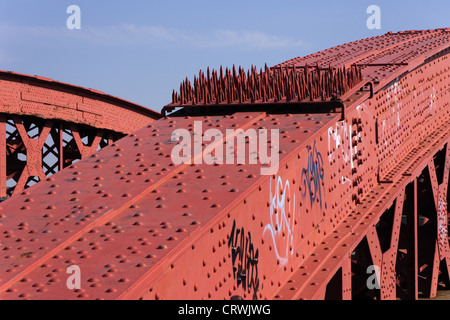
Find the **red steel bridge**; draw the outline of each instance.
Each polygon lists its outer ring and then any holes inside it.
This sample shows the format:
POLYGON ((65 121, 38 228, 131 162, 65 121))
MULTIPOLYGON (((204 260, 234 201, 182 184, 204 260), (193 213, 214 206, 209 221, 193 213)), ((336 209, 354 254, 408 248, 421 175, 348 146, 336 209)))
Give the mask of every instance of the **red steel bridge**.
MULTIPOLYGON (((105 94, 41 78, 6 72, 0 72, 0 194, 5 200, 0 205, 0 299, 413 299, 436 296, 437 290, 450 289, 450 260, 448 228, 450 149, 450 29, 397 32, 345 44, 268 68, 209 70, 199 73, 192 82, 186 79, 161 114, 105 94), (250 129, 279 130, 279 141, 268 140, 272 151, 279 154, 278 168, 263 176, 260 172, 262 164, 249 161, 228 165, 217 160, 209 164, 197 160, 212 154, 250 129), (193 134, 199 122, 203 133, 210 128, 224 134, 206 144, 188 161, 175 164, 171 155, 177 143, 172 134, 177 128, 193 134), (80 288, 68 289, 69 266, 80 267, 80 288)), ((235 155, 238 147, 233 143, 224 153, 235 155)))

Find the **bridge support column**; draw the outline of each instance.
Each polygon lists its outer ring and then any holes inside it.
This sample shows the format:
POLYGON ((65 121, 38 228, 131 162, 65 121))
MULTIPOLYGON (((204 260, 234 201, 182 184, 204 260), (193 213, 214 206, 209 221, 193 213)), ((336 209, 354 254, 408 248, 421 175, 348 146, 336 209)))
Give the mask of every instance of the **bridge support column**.
POLYGON ((407 256, 407 272, 406 276, 407 300, 418 300, 418 241, 417 224, 418 220, 417 211, 417 179, 414 179, 414 182, 409 184, 406 188, 406 199, 405 203, 406 215, 406 236, 407 244, 406 248, 407 256))

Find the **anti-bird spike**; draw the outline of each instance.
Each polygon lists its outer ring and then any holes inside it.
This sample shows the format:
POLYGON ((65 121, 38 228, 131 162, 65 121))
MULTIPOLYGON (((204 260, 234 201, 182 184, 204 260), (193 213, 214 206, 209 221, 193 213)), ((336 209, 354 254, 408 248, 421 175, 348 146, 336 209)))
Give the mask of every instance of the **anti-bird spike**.
POLYGON ((227 66, 224 72, 222 65, 218 71, 207 68, 206 74, 200 69, 198 77, 194 77, 193 86, 188 78, 182 81, 179 93, 172 91, 172 104, 181 105, 196 105, 201 104, 205 105, 223 103, 253 103, 260 102, 265 103, 273 101, 279 103, 296 101, 301 102, 309 97, 309 102, 318 99, 325 101, 334 97, 345 94, 348 90, 358 84, 362 78, 361 68, 355 65, 348 68, 334 68, 330 65, 322 69, 318 64, 312 67, 306 64, 300 70, 294 65, 288 65, 284 68, 275 68, 271 69, 266 65, 258 70, 253 64, 246 72, 240 65, 237 72, 235 64, 230 70, 227 66))

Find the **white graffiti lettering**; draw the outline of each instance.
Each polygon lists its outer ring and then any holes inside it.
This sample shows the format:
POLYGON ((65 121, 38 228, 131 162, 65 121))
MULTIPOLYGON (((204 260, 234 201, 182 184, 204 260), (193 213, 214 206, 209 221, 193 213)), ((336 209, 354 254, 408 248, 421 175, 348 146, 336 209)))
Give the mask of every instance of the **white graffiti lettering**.
POLYGON ((294 252, 295 202, 295 192, 291 200, 291 192, 288 179, 283 185, 282 177, 278 177, 273 191, 272 188, 272 178, 270 182, 270 223, 266 225, 263 232, 263 237, 267 232, 270 236, 274 245, 275 254, 280 263, 281 266, 285 265, 290 257, 294 252))
MULTIPOLYGON (((337 164, 343 164, 347 165, 349 162, 352 169, 354 168, 353 160, 358 151, 357 146, 353 144, 353 138, 360 140, 361 138, 360 133, 354 138, 351 125, 347 123, 347 121, 336 122, 335 126, 328 128, 328 158, 330 163, 334 160, 336 156, 342 160, 337 164)), ((351 181, 348 177, 342 176, 341 179, 342 183, 349 182, 351 183, 351 181)))

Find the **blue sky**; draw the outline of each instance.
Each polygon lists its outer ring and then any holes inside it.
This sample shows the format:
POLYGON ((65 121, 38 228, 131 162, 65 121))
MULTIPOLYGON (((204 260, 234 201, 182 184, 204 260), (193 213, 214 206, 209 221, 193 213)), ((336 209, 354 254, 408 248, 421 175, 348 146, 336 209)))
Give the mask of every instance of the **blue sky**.
POLYGON ((181 81, 187 77, 192 79, 200 69, 224 67, 241 66, 248 68, 253 64, 260 68, 266 63, 270 66, 298 56, 304 56, 340 44, 395 31, 450 27, 450 0, 422 1, 347 0, 337 1, 317 0, 313 1, 287 0, 272 1, 258 0, 197 1, 99 0, 0 0, 0 69, 47 77, 60 81, 96 89, 145 106, 158 111, 171 100, 172 89, 178 89, 181 81), (381 9, 381 30, 370 30, 365 26, 369 16, 366 12, 368 5, 377 4, 381 9), (69 16, 66 12, 68 5, 78 5, 81 10, 81 30, 69 30, 65 24, 69 16))

